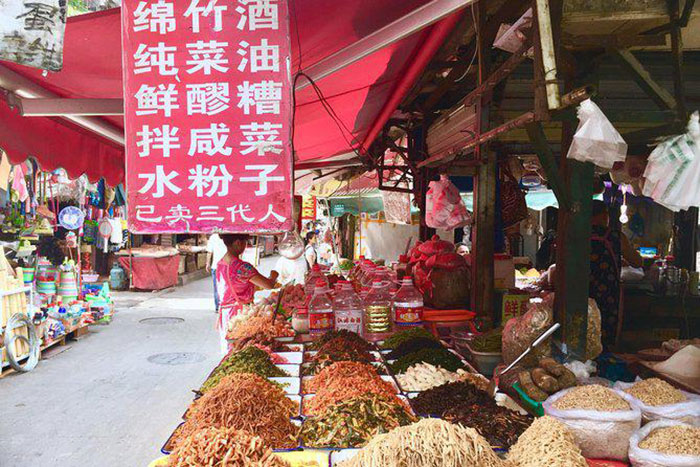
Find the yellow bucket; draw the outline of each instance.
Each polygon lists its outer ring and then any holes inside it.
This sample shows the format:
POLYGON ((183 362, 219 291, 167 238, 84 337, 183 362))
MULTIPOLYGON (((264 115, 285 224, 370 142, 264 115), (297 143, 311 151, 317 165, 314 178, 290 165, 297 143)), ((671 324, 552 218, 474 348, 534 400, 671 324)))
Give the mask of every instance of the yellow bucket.
POLYGON ((168 455, 161 457, 151 462, 148 467, 164 467, 168 465, 169 457, 168 455))

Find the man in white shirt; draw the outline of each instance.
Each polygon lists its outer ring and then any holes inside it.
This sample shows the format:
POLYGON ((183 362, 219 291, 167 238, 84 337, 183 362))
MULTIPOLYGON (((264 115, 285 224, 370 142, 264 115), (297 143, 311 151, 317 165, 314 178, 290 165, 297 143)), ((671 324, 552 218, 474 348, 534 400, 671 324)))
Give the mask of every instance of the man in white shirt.
POLYGON ((218 234, 211 234, 208 240, 207 247, 207 258, 206 269, 211 273, 214 286, 214 290, 215 312, 218 312, 219 306, 219 297, 217 289, 216 268, 219 261, 226 255, 227 251, 226 245, 218 234))

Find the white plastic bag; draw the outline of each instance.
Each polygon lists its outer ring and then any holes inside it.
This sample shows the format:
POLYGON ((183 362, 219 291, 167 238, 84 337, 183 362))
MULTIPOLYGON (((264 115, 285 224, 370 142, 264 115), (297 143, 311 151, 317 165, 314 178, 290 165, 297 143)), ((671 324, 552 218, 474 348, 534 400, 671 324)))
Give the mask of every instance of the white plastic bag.
POLYGON ((553 407, 554 403, 575 387, 558 392, 547 399, 543 404, 545 414, 555 417, 569 428, 586 458, 621 460, 626 461, 628 456, 629 440, 633 433, 639 429, 641 424, 641 413, 639 408, 633 404, 630 404, 630 410, 614 411, 602 411, 574 409, 570 410, 561 410, 553 407))
POLYGON ((671 420, 686 423, 695 426, 700 427, 700 395, 697 395, 681 391, 686 398, 686 401, 674 404, 670 404, 661 406, 650 406, 628 393, 623 391, 631 386, 635 383, 627 383, 619 381, 615 383, 614 388, 620 390, 620 394, 629 402, 636 405, 641 411, 644 423, 659 420, 671 420))
POLYGON ((462 227, 471 223, 471 218, 457 188, 449 179, 446 175, 441 175, 440 180, 431 182, 426 196, 426 223, 428 227, 444 230, 451 230, 462 227))
POLYGON ((700 195, 698 190, 690 190, 686 187, 693 187, 700 183, 700 116, 696 110, 691 116, 687 128, 687 133, 669 138, 658 145, 649 156, 647 166, 644 173, 644 179, 643 194, 653 199, 658 203, 674 211, 684 210, 692 206, 700 206, 700 195))
POLYGON ((615 162, 623 162, 626 157, 628 147, 626 142, 600 109, 592 100, 588 99, 580 103, 577 114, 579 119, 579 124, 566 158, 574 159, 583 162, 591 162, 602 168, 611 169, 615 162))
POLYGON ((640 448, 638 445, 643 440, 655 429, 660 428, 677 425, 684 425, 678 421, 660 420, 648 424, 633 434, 629 441, 629 455, 630 461, 633 467, 700 467, 700 456, 680 455, 663 454, 658 452, 640 448))

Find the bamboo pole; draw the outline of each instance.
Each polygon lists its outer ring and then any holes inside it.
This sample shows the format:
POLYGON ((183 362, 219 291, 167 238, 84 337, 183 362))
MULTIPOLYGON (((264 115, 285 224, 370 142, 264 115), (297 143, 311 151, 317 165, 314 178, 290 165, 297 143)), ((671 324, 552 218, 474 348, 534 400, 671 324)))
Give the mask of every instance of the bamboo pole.
POLYGON ((560 108, 560 99, 559 86, 557 80, 557 67, 552 25, 550 11, 549 0, 535 0, 536 12, 539 35, 539 45, 541 48, 542 61, 544 68, 544 78, 547 97, 548 109, 553 110, 560 108))

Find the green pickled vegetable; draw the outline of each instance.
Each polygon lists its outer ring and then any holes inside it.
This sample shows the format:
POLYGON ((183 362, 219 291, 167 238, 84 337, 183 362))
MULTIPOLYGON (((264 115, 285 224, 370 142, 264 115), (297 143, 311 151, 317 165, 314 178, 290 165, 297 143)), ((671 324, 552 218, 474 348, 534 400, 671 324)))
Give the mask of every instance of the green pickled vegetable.
POLYGON ((280 377, 289 376, 289 374, 275 366, 267 352, 254 346, 249 346, 244 349, 229 355, 214 371, 201 387, 199 392, 204 393, 216 386, 225 376, 236 373, 251 373, 256 374, 262 377, 280 377))
POLYGON ((404 342, 407 341, 418 338, 424 338, 438 341, 438 339, 429 331, 421 327, 414 327, 409 329, 397 332, 385 340, 381 347, 385 349, 394 349, 404 342))
POLYGON ((498 327, 474 338, 469 345, 471 349, 477 352, 483 352, 492 353, 501 352, 502 333, 503 329, 502 327, 498 327))
POLYGON ((416 421, 415 417, 408 412, 406 408, 387 398, 376 394, 367 394, 340 402, 327 408, 321 416, 311 417, 304 421, 300 435, 304 445, 311 447, 359 447, 364 445, 376 435, 386 433, 399 426, 407 425, 416 421))

